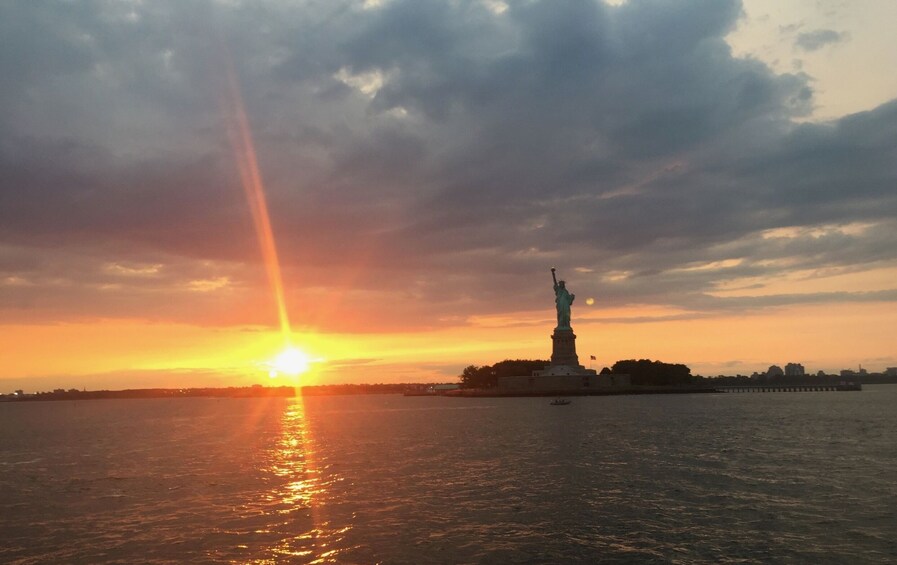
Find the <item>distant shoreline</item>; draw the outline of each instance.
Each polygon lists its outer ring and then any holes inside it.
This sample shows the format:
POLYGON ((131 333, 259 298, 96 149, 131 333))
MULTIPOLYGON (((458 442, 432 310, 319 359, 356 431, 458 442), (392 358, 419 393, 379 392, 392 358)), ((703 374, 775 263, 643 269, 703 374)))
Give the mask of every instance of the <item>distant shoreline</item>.
MULTIPOLYGON (((447 394, 438 394, 423 392, 428 387, 432 387, 434 383, 402 383, 398 384, 349 384, 296 387, 285 386, 267 387, 259 385, 244 387, 165 388, 82 391, 73 389, 25 394, 0 394, 0 403, 16 402, 119 399, 179 398, 290 398, 300 396, 337 396, 393 394, 411 396, 478 398, 566 396, 599 396, 622 395, 719 393, 721 388, 729 388, 728 383, 659 387, 642 387, 634 386, 585 391, 540 392, 527 394, 516 393, 509 394, 490 389, 461 389, 452 391, 447 394)), ((852 380, 864 384, 897 384, 897 379, 886 376, 880 379, 865 378, 852 380)), ((769 388, 822 383, 797 383, 779 382, 756 386, 769 388)))
POLYGON ((243 387, 154 388, 115 390, 97 390, 93 391, 72 389, 66 390, 59 389, 49 392, 26 393, 22 392, 0 395, 0 402, 21 402, 110 399, 171 398, 287 398, 299 396, 329 396, 387 394, 402 394, 410 390, 419 390, 432 385, 419 383, 402 383, 398 384, 350 384, 307 386, 301 387, 284 386, 270 387, 258 385, 243 387))
POLYGON ((449 397, 468 398, 484 397, 489 398, 530 397, 585 396, 611 396, 634 395, 679 394, 693 394, 716 393, 721 392, 712 386, 700 386, 684 385, 682 386, 612 386, 593 389, 577 389, 550 391, 543 391, 523 392, 519 391, 505 392, 494 389, 463 389, 447 393, 441 396, 449 397))
POLYGON ((12 394, 0 396, 0 402, 58 401, 71 400, 122 399, 157 398, 189 398, 193 397, 234 398, 281 397, 291 397, 296 395, 294 387, 270 387, 254 386, 250 387, 203 388, 188 388, 166 389, 168 388, 80 391, 75 389, 29 394, 12 394))

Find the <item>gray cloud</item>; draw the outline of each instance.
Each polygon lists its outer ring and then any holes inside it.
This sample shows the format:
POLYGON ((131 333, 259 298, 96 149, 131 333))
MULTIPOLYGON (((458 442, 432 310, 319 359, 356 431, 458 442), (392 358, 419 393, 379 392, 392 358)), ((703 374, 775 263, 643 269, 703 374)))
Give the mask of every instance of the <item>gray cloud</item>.
MULTIPOLYGON (((257 3, 44 4, 16 3, 0 6, 0 72, 14 79, 0 88, 0 281, 7 280, 0 309, 5 317, 52 319, 91 315, 143 315, 205 323, 270 323, 258 248, 225 129, 229 112, 221 97, 230 65, 239 77, 266 187, 296 324, 348 331, 461 324, 467 316, 528 309, 545 302, 547 267, 558 265, 578 294, 602 296, 601 304, 659 303, 712 312, 722 303, 703 298, 723 282, 806 269, 853 268, 895 264, 897 102, 826 124, 793 122, 813 108, 809 76, 777 73, 757 61, 734 58, 724 38, 742 14, 740 2, 633 0, 615 8, 596 1, 514 2, 500 15, 475 0, 450 3, 393 0, 371 10, 351 1, 303 5, 272 1, 257 3), (878 226, 852 234, 835 231, 784 239, 762 237, 764 230, 854 224, 878 226), (158 276, 122 279, 108 265, 163 265, 158 276), (227 276, 229 294, 191 292, 190 282, 227 276), (737 268, 688 272, 685 267, 740 258, 737 268), (603 276, 626 271, 629 277, 614 284, 603 276)), ((845 295, 827 294, 818 300, 839 301, 845 295)), ((781 304, 807 300, 786 295, 781 304)))
POLYGON ((798 33, 795 41, 795 45, 800 48, 809 51, 815 51, 820 49, 827 45, 835 44, 845 40, 847 36, 846 34, 829 29, 820 29, 811 31, 798 33))

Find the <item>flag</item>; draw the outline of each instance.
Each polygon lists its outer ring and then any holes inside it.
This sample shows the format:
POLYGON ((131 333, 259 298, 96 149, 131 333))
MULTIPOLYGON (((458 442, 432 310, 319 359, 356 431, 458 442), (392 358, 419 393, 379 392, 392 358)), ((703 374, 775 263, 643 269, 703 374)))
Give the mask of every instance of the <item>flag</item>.
POLYGON ((590 358, 592 360, 596 360, 596 357, 593 355, 591 355, 590 358))

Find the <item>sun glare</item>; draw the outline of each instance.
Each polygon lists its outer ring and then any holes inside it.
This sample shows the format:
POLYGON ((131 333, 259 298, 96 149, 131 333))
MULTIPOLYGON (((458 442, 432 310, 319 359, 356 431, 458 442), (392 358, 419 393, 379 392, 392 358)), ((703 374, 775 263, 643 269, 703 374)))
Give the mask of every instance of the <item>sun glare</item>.
POLYGON ((294 347, 288 347, 270 361, 270 365, 269 376, 273 378, 282 375, 291 376, 295 377, 308 371, 311 360, 306 353, 294 347))

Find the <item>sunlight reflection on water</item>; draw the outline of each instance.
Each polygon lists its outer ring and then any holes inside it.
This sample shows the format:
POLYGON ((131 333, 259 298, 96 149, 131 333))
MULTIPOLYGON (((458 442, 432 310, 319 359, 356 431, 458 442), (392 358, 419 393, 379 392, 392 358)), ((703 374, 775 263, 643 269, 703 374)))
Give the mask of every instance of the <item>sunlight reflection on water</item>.
POLYGON ((279 515, 285 536, 266 552, 275 556, 271 563, 282 562, 283 558, 302 558, 304 563, 336 563, 343 549, 339 546, 352 525, 334 526, 322 516, 328 501, 328 489, 341 478, 333 473, 322 474, 317 466, 315 442, 306 419, 305 404, 303 397, 297 397, 285 407, 280 424, 280 437, 273 446, 262 470, 275 477, 273 490, 265 496, 273 505, 273 513, 279 515))

